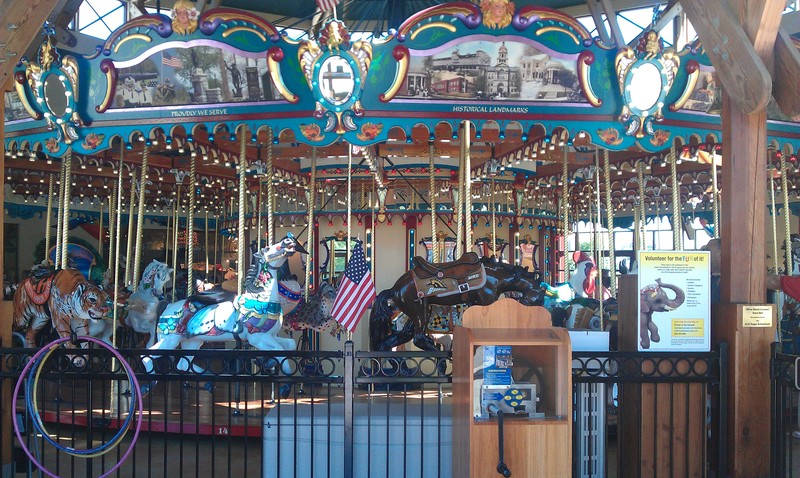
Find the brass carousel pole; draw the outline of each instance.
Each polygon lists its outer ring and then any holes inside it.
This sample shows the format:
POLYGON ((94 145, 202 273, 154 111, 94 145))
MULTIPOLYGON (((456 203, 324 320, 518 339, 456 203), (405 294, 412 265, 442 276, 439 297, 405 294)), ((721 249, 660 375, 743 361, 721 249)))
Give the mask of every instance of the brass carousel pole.
MULTIPOLYGON (((491 239, 490 246, 493 257, 497 246, 497 240, 496 229, 497 225, 496 220, 496 210, 497 206, 495 198, 495 179, 493 176, 490 181, 490 195, 491 219, 492 223, 491 234, 491 239)), ((495 258, 499 260, 501 258, 497 257, 495 258)))
MULTIPOLYGON (((238 237, 237 248, 237 295, 241 295, 244 289, 245 269, 245 206, 247 185, 246 180, 247 160, 246 156, 247 126, 242 124, 240 136, 239 175, 239 181, 238 228, 237 233, 238 237)), ((270 221, 268 228, 272 225, 270 221)))
POLYGON ((428 145, 429 167, 429 197, 431 213, 431 233, 432 255, 432 260, 435 264, 439 262, 439 254, 437 242, 437 219, 435 193, 435 172, 434 149, 434 145, 431 140, 428 145))
POLYGON ((100 203, 99 220, 98 244, 98 255, 102 261, 103 255, 103 209, 104 203, 101 199, 100 203))
POLYGON ((775 198, 774 177, 774 173, 775 171, 774 166, 771 165, 767 168, 770 191, 771 213, 772 218, 773 250, 774 273, 779 274, 778 250, 777 241, 778 243, 777 232, 777 214, 775 198))
MULTIPOLYGON (((53 260, 53 264, 56 269, 61 268, 61 250, 63 222, 63 213, 64 189, 66 182, 64 167, 66 163, 64 159, 62 158, 60 166, 58 196, 58 206, 56 212, 57 216, 56 239, 53 260)), ((45 259, 48 260, 50 251, 49 250, 45 252, 45 259)))
POLYGON ((601 205, 600 182, 600 152, 598 147, 595 151, 595 201, 596 213, 594 227, 594 251, 595 263, 598 269, 598 273, 595 280, 596 284, 595 293, 600 295, 596 298, 599 298, 602 305, 602 246, 600 240, 600 230, 602 226, 601 217, 601 205))
POLYGON ((187 297, 194 293, 193 271, 194 255, 194 218, 196 198, 195 195, 196 169, 196 156, 191 156, 190 160, 189 187, 187 192, 188 196, 187 229, 186 248, 187 246, 187 297))
MULTIPOLYGON (((219 264, 218 259, 219 259, 218 255, 219 245, 219 209, 215 208, 216 216, 215 220, 214 239, 214 250, 213 261, 215 270, 217 270, 217 265, 219 264)), ((219 280, 218 279, 215 275, 215 279, 219 280)))
MULTIPOLYGON (((609 256, 610 266, 610 291, 612 297, 616 297, 616 290, 617 292, 616 281, 615 253, 614 228, 614 213, 612 205, 610 171, 609 151, 605 148, 604 153, 604 168, 605 190, 605 199, 608 233, 609 256)), ((601 303, 602 301, 602 289, 601 291, 601 303)), ((603 317, 601 313, 601 322, 603 317)))
POLYGON ((180 191, 181 192, 180 184, 176 180, 176 198, 174 202, 174 206, 172 211, 173 219, 172 241, 173 247, 172 265, 173 273, 173 284, 172 286, 173 294, 174 296, 177 284, 178 253, 178 241, 179 219, 180 191))
POLYGON ((641 160, 637 164, 637 174, 639 185, 639 206, 640 228, 637 232, 640 237, 640 243, 639 250, 646 251, 646 238, 645 234, 646 224, 646 214, 645 203, 646 196, 644 184, 644 166, 641 160))
POLYGON ((788 188, 788 183, 787 179, 788 171, 786 159, 786 153, 780 155, 781 179, 781 190, 784 210, 785 246, 786 275, 792 275, 794 269, 792 255, 790 221, 790 216, 788 188))
POLYGON ((259 178, 258 182, 257 203, 257 226, 256 231, 257 245, 257 249, 260 249, 261 245, 262 231, 263 202, 263 180, 259 178))
POLYGON ((136 234, 136 244, 134 262, 134 270, 132 279, 134 288, 139 277, 142 255, 143 223, 144 220, 148 171, 149 146, 146 141, 143 148, 141 169, 140 176, 140 183, 138 197, 138 208, 136 234))
POLYGON ((312 255, 314 240, 314 215, 316 204, 316 175, 317 147, 312 147, 311 167, 309 185, 306 191, 306 198, 308 211, 307 214, 307 234, 306 247, 309 252, 306 262, 305 269, 305 279, 303 289, 304 297, 307 302, 309 296, 310 284, 313 279, 313 259, 312 255))
POLYGON ((125 281, 125 285, 128 286, 131 282, 131 267, 133 243, 134 213, 134 209, 136 201, 136 189, 135 185, 136 181, 136 172, 135 168, 131 168, 130 195, 130 199, 128 209, 128 231, 126 252, 125 281))
POLYGON ((463 121, 461 124, 461 135, 458 173, 459 177, 458 186, 456 194, 455 209, 454 214, 456 215, 457 237, 456 249, 454 259, 460 258, 464 250, 464 234, 463 229, 464 217, 463 202, 464 204, 465 178, 465 148, 466 144, 465 135, 465 127, 463 121))
POLYGON ((678 184, 677 167, 677 156, 674 142, 670 149, 669 157, 670 161, 670 169, 672 192, 672 211, 673 233, 673 250, 682 252, 683 248, 682 240, 683 236, 681 212, 680 197, 680 185, 678 184))
MULTIPOLYGON (((347 184, 347 215, 346 219, 347 223, 346 240, 346 249, 347 251, 346 260, 348 264, 351 257, 351 230, 352 198, 352 145, 348 144, 348 161, 347 184)), ((350 340, 350 333, 348 333, 348 340, 350 340)))
POLYGON ((463 142, 465 143, 464 152, 464 184, 465 188, 464 195, 464 212, 465 244, 466 248, 464 252, 469 251, 472 246, 473 231, 472 226, 472 196, 471 192, 472 188, 471 171, 471 122, 468 120, 464 122, 464 133, 463 142))
POLYGON ((115 186, 115 200, 116 204, 115 209, 115 235, 110 238, 113 240, 114 256, 113 266, 114 268, 114 295, 113 318, 112 343, 116 343, 116 333, 118 321, 119 299, 119 281, 120 277, 119 262, 118 258, 120 249, 121 214, 122 210, 123 180, 124 142, 121 141, 120 152, 120 158, 118 167, 117 182, 115 186))
POLYGON ((267 228, 267 244, 270 245, 274 243, 275 236, 273 212, 275 208, 275 204, 273 180, 273 141, 274 133, 271 127, 270 127, 267 139, 267 199, 268 203, 267 228))
POLYGON ((209 259, 209 251, 208 247, 209 243, 208 233, 209 229, 208 212, 208 206, 206 202, 205 209, 204 236, 205 265, 206 280, 208 280, 210 268, 209 259))
MULTIPOLYGON (((561 181, 562 185, 561 209, 562 225, 562 232, 564 244, 564 270, 565 280, 568 282, 571 274, 570 267, 570 257, 568 249, 568 243, 570 234, 569 209, 569 189, 568 166, 568 151, 566 143, 563 148, 561 181)), ((575 249, 580 249, 576 239, 575 249)))
POLYGON ((54 189, 54 181, 52 173, 49 178, 48 192, 47 207, 46 220, 45 243, 45 262, 48 256, 51 244, 51 238, 52 208, 54 189))
POLYGON ((65 163, 64 168, 64 195, 63 202, 62 239, 61 264, 63 269, 68 268, 68 245, 69 241, 68 236, 71 193, 71 175, 72 147, 68 148, 64 159, 65 163))
POLYGON ((108 223, 109 235, 108 264, 109 269, 115 264, 115 252, 113 240, 116 233, 115 221, 116 213, 116 206, 117 186, 116 181, 113 186, 112 191, 108 199, 108 211, 109 219, 108 223))
POLYGON ((718 181, 717 177, 718 175, 716 161, 716 154, 715 149, 712 148, 712 152, 711 156, 712 162, 711 166, 712 170, 712 205, 714 225, 713 234, 714 232, 714 238, 720 238, 720 223, 719 198, 718 181))

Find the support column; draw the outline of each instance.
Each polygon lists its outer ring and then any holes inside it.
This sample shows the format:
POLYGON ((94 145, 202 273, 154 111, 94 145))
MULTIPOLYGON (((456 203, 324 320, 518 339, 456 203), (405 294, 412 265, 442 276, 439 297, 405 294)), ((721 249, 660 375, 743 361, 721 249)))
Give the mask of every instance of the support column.
POLYGON ((765 273, 766 190, 762 182, 752 180, 762 175, 766 167, 767 154, 766 135, 766 112, 745 114, 724 94, 723 109, 724 166, 722 170, 722 188, 726 203, 722 210, 721 227, 722 252, 721 303, 713 308, 714 343, 728 342, 730 353, 728 435, 728 469, 730 477, 760 477, 769 475, 770 437, 770 422, 764 419, 770 412, 770 402, 763 397, 769 393, 770 344, 774 339, 774 327, 742 327, 737 309, 740 304, 762 304, 766 302, 765 273))

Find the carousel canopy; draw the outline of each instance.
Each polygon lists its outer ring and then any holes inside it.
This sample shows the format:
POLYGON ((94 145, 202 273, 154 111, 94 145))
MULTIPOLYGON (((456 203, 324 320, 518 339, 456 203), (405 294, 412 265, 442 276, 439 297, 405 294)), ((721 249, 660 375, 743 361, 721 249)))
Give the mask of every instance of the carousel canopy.
MULTIPOLYGON (((137 4, 147 13, 132 18, 89 51, 77 51, 59 43, 55 30, 45 31, 38 46, 16 67, 14 91, 6 97, 6 180, 16 195, 34 198, 47 193, 49 178, 58 174, 63 156, 73 156, 73 199, 106 198, 121 166, 128 176, 141 165, 145 148, 148 155, 147 207, 158 210, 193 191, 201 207, 221 214, 238 186, 238 167, 246 157, 248 189, 257 190, 267 182, 275 187, 275 208, 298 220, 307 203, 312 163, 316 165, 315 190, 335 208, 345 179, 352 176, 362 209, 375 207, 379 189, 390 189, 386 207, 402 210, 427 210, 432 198, 442 210, 452 209, 452 189, 468 145, 476 207, 555 220, 563 186, 563 164, 567 164, 568 197, 577 214, 590 210, 589 194, 610 188, 615 210, 630 211, 641 202, 665 208, 675 187, 686 210, 707 209, 712 201, 712 165, 721 166, 720 92, 712 65, 697 41, 677 50, 656 29, 676 12, 657 2, 631 2, 631 6, 654 5, 652 24, 630 45, 614 46, 605 30, 590 29, 568 12, 579 15, 581 2, 484 1, 480 3, 419 1, 356 0, 340 2, 335 15, 321 15, 315 3, 227 2, 170 2, 137 4), (198 167, 195 185, 183 181, 193 158, 198 167), (679 168, 677 177, 670 175, 673 161, 679 168), (603 164, 605 151, 610 151, 608 169, 603 164)), ((778 189, 781 153, 794 172, 795 125, 774 107, 770 133, 778 189)), ((786 185, 794 190, 794 176, 786 185)))

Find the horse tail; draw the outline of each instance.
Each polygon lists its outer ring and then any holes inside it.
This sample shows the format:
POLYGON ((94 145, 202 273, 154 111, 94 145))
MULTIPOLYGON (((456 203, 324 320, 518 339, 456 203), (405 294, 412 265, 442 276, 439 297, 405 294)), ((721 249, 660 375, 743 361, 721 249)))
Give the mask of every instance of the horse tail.
POLYGON ((392 297, 394 293, 393 289, 387 289, 380 292, 376 298, 370 314, 370 325, 369 329, 371 350, 377 350, 381 340, 391 335, 391 321, 396 306, 390 305, 389 301, 392 297))

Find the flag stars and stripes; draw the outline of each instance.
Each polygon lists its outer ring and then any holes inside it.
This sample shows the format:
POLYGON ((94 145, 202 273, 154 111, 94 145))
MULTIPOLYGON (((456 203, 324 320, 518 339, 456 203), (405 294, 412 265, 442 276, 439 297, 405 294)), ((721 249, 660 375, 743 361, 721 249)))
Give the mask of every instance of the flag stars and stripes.
POLYGON ((368 264, 365 259, 362 242, 358 241, 355 245, 349 262, 340 283, 334 303, 332 311, 333 318, 349 331, 353 331, 367 308, 371 305, 375 298, 375 289, 368 264))

